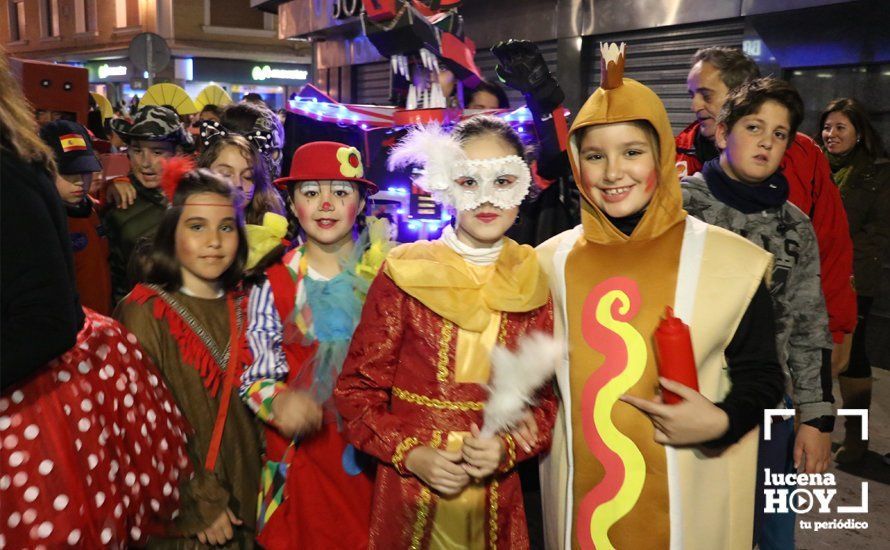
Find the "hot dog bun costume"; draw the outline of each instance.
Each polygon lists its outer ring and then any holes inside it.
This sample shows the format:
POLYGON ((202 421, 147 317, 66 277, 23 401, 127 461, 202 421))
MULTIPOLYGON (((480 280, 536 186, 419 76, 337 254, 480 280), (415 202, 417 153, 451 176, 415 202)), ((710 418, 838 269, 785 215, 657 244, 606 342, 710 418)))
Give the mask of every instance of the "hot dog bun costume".
POLYGON ((683 209, 671 128, 663 103, 653 91, 633 79, 623 78, 624 46, 603 47, 604 84, 592 94, 577 115, 569 134, 569 157, 582 197, 582 224, 538 246, 539 259, 550 280, 557 337, 561 335, 570 352, 556 374, 562 400, 549 456, 542 462, 542 490, 548 548, 622 548, 747 549, 751 547, 758 429, 752 430, 733 445, 707 452, 698 447, 676 448, 653 442, 654 426, 642 412, 617 399, 626 393, 652 400, 659 385, 652 335, 667 305, 690 326, 701 394, 718 403, 731 389, 724 352, 770 264, 770 255, 735 235, 687 216, 683 209), (656 131, 658 185, 641 219, 630 235, 625 235, 596 207, 581 181, 579 149, 586 127, 630 121, 647 121, 656 131))

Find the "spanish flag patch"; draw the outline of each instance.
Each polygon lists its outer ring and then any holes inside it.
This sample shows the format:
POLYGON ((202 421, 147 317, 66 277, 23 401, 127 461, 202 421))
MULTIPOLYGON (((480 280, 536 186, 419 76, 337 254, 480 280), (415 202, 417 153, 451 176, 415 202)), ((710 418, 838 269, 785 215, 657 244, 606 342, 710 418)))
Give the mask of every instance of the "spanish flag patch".
POLYGON ((87 145, 82 135, 74 133, 76 134, 68 134, 60 136, 60 141, 64 154, 73 151, 83 151, 87 150, 87 145))

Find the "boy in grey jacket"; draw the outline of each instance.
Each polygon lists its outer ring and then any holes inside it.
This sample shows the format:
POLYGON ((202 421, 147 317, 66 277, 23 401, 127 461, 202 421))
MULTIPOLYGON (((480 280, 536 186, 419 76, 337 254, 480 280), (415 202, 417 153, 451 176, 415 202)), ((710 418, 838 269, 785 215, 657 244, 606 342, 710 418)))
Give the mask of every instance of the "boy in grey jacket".
MULTIPOLYGON (((761 444, 761 466, 774 472, 795 471, 820 474, 828 469, 830 455, 830 436, 834 421, 830 363, 832 342, 828 328, 828 319, 820 282, 819 254, 814 230, 808 217, 788 200, 788 184, 778 167, 783 155, 802 118, 803 104, 798 92, 785 82, 770 77, 748 82, 730 93, 718 119, 716 143, 722 151, 720 157, 705 163, 701 173, 683 179, 684 208, 693 216, 741 235, 773 254, 775 259, 770 285, 777 330, 776 341, 780 362, 785 370, 789 394, 793 399, 800 424, 795 439, 790 421, 781 426, 773 425, 773 440, 761 444)), ((760 548, 793 548, 794 518, 765 524, 760 548)))

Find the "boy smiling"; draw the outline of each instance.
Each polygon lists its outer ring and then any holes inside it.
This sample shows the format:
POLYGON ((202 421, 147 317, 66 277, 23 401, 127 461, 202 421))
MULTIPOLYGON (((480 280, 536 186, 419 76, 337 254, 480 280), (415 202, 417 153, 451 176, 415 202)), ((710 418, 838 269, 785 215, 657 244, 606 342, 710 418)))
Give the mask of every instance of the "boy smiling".
POLYGON ((776 342, 780 361, 786 374, 786 390, 793 399, 800 425, 795 439, 791 420, 773 427, 773 441, 761 443, 760 467, 822 474, 828 467, 831 431, 834 423, 830 363, 832 342, 828 330, 828 320, 820 283, 819 257, 815 234, 809 218, 788 200, 789 186, 779 166, 790 141, 802 119, 803 105, 798 92, 783 80, 762 78, 748 82, 730 93, 717 120, 715 143, 721 150, 720 157, 705 163, 701 173, 683 179, 684 208, 693 216, 741 235, 775 255, 770 287, 776 323, 776 342))

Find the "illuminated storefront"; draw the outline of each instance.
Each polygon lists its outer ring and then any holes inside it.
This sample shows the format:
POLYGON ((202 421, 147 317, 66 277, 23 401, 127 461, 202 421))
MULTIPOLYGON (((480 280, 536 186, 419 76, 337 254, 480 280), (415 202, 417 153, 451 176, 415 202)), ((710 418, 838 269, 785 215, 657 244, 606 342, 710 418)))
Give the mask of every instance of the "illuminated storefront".
POLYGON ((248 61, 202 58, 191 59, 191 78, 183 85, 189 94, 194 96, 209 83, 215 83, 227 90, 236 102, 249 93, 259 93, 269 106, 274 109, 283 107, 286 98, 310 81, 311 66, 306 64, 268 63, 260 61, 248 61))

